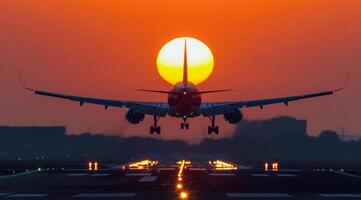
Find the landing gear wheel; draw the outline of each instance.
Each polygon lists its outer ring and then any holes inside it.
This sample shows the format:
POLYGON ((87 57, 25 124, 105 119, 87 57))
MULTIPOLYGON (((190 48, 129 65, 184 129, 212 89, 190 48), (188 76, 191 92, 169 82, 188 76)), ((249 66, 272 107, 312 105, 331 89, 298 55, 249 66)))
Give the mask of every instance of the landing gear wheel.
POLYGON ((155 131, 157 134, 160 134, 161 130, 161 127, 157 125, 158 121, 160 118, 159 116, 153 116, 153 119, 154 125, 150 127, 150 134, 154 134, 155 131))
POLYGON ((214 132, 217 136, 219 132, 219 129, 217 125, 215 128, 214 126, 214 132))
POLYGON ((189 129, 189 123, 181 123, 181 129, 189 129))
POLYGON ((189 129, 189 123, 187 123, 187 118, 185 117, 183 117, 183 122, 181 124, 181 129, 189 129))
POLYGON ((210 125, 212 126, 208 126, 208 133, 209 135, 213 133, 215 133, 217 136, 219 132, 219 130, 218 126, 215 126, 215 116, 210 116, 209 119, 210 119, 212 124, 210 125))
POLYGON ((208 134, 211 135, 212 133, 212 127, 210 126, 208 126, 208 134))
POLYGON ((150 134, 154 134, 155 133, 160 134, 161 130, 161 127, 159 126, 156 127, 152 126, 150 128, 150 134))
POLYGON ((159 135, 161 132, 161 127, 159 125, 156 129, 157 134, 159 135))

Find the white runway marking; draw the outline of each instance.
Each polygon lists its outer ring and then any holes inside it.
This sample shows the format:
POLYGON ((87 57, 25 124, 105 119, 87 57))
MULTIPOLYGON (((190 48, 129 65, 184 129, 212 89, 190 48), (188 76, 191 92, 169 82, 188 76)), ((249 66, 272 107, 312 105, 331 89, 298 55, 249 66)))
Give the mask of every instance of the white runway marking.
POLYGON ((360 194, 356 194, 342 193, 329 193, 331 194, 321 193, 323 194, 318 194, 319 196, 324 197, 328 197, 343 198, 348 198, 361 197, 361 195, 360 194))
POLYGON ((70 174, 66 175, 68 176, 87 176, 90 174, 86 173, 72 173, 70 174))
POLYGON ((142 178, 138 181, 141 182, 153 182, 158 178, 155 176, 146 176, 142 178))
POLYGON ((361 178, 361 176, 349 173, 340 171, 334 171, 335 173, 340 174, 346 176, 357 178, 361 178))
POLYGON ((37 170, 33 170, 33 171, 24 172, 15 174, 8 175, 0 176, 0 179, 4 179, 14 177, 26 175, 38 172, 41 172, 37 170))
POLYGON ((119 197, 134 197, 138 194, 134 193, 83 193, 81 194, 73 195, 73 197, 84 198, 104 198, 108 197, 112 198, 119 197))
POLYGON ((285 193, 226 193, 226 196, 230 198, 277 198, 275 197, 281 198, 279 197, 287 198, 292 197, 292 195, 285 193))
POLYGON ((277 176, 282 177, 296 177, 296 175, 294 174, 277 174, 277 176))
POLYGON ((32 193, 27 194, 23 193, 25 194, 14 194, 6 197, 17 198, 23 198, 30 197, 28 198, 40 197, 44 197, 48 195, 49 194, 30 194, 32 193))
POLYGON ((151 176, 151 174, 147 173, 128 173, 124 176, 151 176))
POLYGON ((0 193, 0 197, 6 196, 12 194, 10 193, 0 193))
POLYGON ((104 173, 100 174, 94 174, 91 176, 96 177, 102 177, 111 175, 107 173, 104 173))
POLYGON ((230 173, 211 173, 208 175, 213 176, 236 176, 236 174, 230 173))
POLYGON ((204 168, 189 168, 190 171, 205 171, 208 169, 204 168))
POLYGON ((267 177, 270 175, 268 174, 251 174, 252 176, 259 177, 267 177))

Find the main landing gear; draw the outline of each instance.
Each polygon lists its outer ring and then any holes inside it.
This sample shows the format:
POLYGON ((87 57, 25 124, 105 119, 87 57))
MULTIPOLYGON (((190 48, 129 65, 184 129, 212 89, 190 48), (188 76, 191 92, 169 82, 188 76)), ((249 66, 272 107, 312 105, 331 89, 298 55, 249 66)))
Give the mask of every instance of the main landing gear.
POLYGON ((216 133, 214 134, 218 135, 219 131, 219 130, 218 126, 215 126, 215 116, 210 116, 209 118, 211 121, 211 126, 208 126, 208 134, 216 133))
POLYGON ((186 122, 187 120, 186 116, 185 118, 184 116, 183 121, 181 124, 181 129, 189 129, 189 123, 186 122))
POLYGON ((154 134, 155 133, 160 134, 161 131, 161 127, 157 125, 158 121, 160 118, 160 116, 153 116, 153 119, 154 125, 150 127, 150 134, 154 134))

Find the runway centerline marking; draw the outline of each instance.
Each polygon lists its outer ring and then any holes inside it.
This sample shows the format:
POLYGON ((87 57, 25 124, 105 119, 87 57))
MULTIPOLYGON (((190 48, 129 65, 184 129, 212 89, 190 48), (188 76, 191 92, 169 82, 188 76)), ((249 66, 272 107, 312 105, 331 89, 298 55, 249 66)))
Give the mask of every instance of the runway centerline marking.
POLYGON ((123 197, 127 198, 132 197, 134 197, 138 194, 136 193, 82 193, 80 194, 74 195, 71 197, 84 198, 107 198, 123 197))
POLYGON ((208 169, 204 168, 190 168, 187 170, 192 171, 205 171, 208 169))
POLYGON ((70 173, 72 174, 67 174, 67 176, 87 176, 90 174, 86 173, 70 173))
POLYGON ((275 176, 284 177, 295 177, 298 175, 292 174, 278 174, 275 176))
POLYGON ((256 174, 251 174, 251 176, 260 177, 267 177, 270 175, 268 174, 258 174, 254 173, 256 174))
POLYGON ((324 197, 328 197, 343 198, 348 198, 361 197, 361 194, 357 194, 343 193, 321 193, 317 195, 320 195, 318 196, 324 197))
POLYGON ((125 176, 151 176, 151 174, 147 173, 129 173, 125 174, 125 176))
POLYGON ((48 194, 43 194, 37 193, 39 194, 33 193, 24 193, 20 194, 13 194, 6 197, 11 198, 27 198, 42 197, 48 196, 48 194))
POLYGON ((107 173, 104 173, 100 174, 94 174, 91 176, 96 177, 102 177, 111 175, 107 173))
POLYGON ((292 195, 285 193, 226 193, 226 196, 230 198, 274 198, 278 197, 278 198, 282 197, 284 198, 288 198, 292 197, 292 195))
POLYGON ((141 182, 153 182, 158 178, 155 176, 146 176, 142 178, 138 181, 141 182))

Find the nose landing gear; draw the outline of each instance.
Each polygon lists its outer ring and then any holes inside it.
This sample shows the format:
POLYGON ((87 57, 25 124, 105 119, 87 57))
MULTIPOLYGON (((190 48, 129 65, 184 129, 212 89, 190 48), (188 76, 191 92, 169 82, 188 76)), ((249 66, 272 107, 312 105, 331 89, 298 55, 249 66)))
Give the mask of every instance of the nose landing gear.
POLYGON ((155 133, 160 134, 161 130, 161 127, 157 125, 158 121, 160 118, 160 116, 155 116, 154 114, 153 119, 154 125, 150 127, 150 134, 154 134, 155 133))
POLYGON ((183 121, 181 124, 181 129, 189 129, 189 123, 186 122, 187 120, 186 116, 185 118, 184 116, 183 121))
POLYGON ((218 135, 219 131, 219 130, 218 126, 215 126, 215 116, 210 116, 209 118, 211 121, 211 126, 208 126, 208 134, 216 133, 214 134, 218 135))

